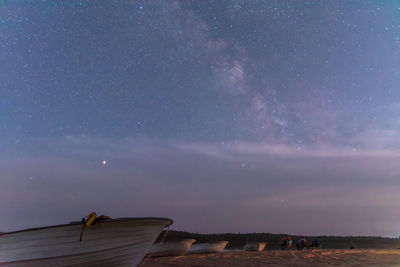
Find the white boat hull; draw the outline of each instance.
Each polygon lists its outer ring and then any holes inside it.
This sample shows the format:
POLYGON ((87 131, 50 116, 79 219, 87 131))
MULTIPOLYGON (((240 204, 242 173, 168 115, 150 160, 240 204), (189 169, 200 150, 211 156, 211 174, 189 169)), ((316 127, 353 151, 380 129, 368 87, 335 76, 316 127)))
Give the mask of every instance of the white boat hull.
POLYGON ((193 244, 190 248, 188 252, 188 253, 192 254, 203 253, 218 253, 222 252, 228 243, 228 241, 216 241, 218 242, 207 243, 193 244))
POLYGON ((106 220, 85 228, 82 237, 82 241, 80 241, 80 237, 83 225, 78 223, 31 229, 15 232, 0 234, 0 266, 135 266, 140 262, 145 254, 149 251, 152 244, 164 227, 173 223, 170 219, 158 218, 126 218, 122 219, 106 220))
POLYGON ((182 256, 188 251, 190 247, 195 241, 195 239, 186 239, 182 240, 162 242, 154 244, 150 251, 149 256, 152 257, 175 256, 182 256))
POLYGON ((245 245, 244 250, 249 251, 263 251, 267 244, 266 242, 250 242, 245 245))

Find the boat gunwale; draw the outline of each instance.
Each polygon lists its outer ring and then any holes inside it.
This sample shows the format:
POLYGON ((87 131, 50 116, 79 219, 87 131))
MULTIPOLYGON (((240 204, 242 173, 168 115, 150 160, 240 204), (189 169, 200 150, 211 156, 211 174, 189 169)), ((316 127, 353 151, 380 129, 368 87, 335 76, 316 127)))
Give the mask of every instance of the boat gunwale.
MULTIPOLYGON (((102 220, 97 223, 108 223, 122 221, 166 221, 170 222, 164 227, 167 227, 173 224, 173 220, 169 218, 161 217, 121 217, 123 218, 108 219, 102 220)), ((4 232, 0 233, 0 238, 6 235, 7 235, 24 232, 40 230, 47 229, 62 227, 74 225, 81 225, 84 223, 80 221, 75 221, 77 222, 70 222, 72 223, 54 225, 48 226, 29 228, 21 230, 14 231, 8 232, 4 232)))

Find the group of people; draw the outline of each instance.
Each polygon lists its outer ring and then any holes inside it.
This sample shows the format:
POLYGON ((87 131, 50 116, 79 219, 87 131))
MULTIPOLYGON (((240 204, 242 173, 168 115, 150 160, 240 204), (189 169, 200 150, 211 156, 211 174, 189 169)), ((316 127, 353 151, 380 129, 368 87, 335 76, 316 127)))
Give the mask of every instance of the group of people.
MULTIPOLYGON (((295 244, 297 250, 301 250, 304 248, 311 249, 318 248, 320 245, 320 241, 316 239, 312 240, 312 241, 309 245, 305 237, 303 237, 298 240, 297 240, 295 244)), ((280 243, 282 250, 289 249, 291 248, 292 244, 292 240, 290 236, 285 237, 281 238, 280 243)))

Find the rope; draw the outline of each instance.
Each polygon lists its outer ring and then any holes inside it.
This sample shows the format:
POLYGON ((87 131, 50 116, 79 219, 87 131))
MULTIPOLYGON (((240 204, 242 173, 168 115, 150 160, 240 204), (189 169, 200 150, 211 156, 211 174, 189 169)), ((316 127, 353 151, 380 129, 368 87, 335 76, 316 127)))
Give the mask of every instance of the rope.
MULTIPOLYGON (((137 266, 138 267, 143 265, 150 259, 154 252, 150 252, 152 253, 146 254, 144 258, 137 266)), ((160 243, 164 242, 165 239, 169 231, 170 226, 168 226, 165 231, 165 234, 164 234, 162 239, 161 239, 160 243)))
POLYGON ((81 222, 83 225, 82 230, 80 234, 80 237, 79 242, 83 241, 82 240, 83 233, 85 228, 85 220, 86 219, 82 218, 81 222))
MULTIPOLYGON (((89 227, 93 224, 94 224, 97 218, 97 216, 95 212, 92 212, 86 216, 86 220, 85 218, 82 218, 81 223, 83 223, 82 232, 81 230, 80 238, 79 242, 82 242, 83 233, 85 228, 86 227, 84 226, 89 227)), ((103 216, 102 214, 101 218, 103 216)))

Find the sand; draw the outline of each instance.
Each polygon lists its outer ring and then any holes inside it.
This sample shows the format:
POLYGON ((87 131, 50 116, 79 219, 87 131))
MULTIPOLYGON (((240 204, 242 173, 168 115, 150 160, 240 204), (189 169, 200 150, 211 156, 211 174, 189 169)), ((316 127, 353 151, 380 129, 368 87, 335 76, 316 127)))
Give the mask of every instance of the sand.
POLYGON ((217 266, 237 266, 241 267, 248 266, 294 266, 298 267, 307 266, 394 266, 400 266, 400 249, 386 250, 371 249, 355 250, 336 250, 332 249, 326 250, 321 249, 319 250, 307 250, 297 251, 293 250, 287 251, 275 251, 251 252, 243 251, 225 252, 217 254, 204 254, 173 257, 151 258, 144 264, 140 266, 145 267, 174 266, 194 266, 198 267, 202 266, 206 267, 217 266))

